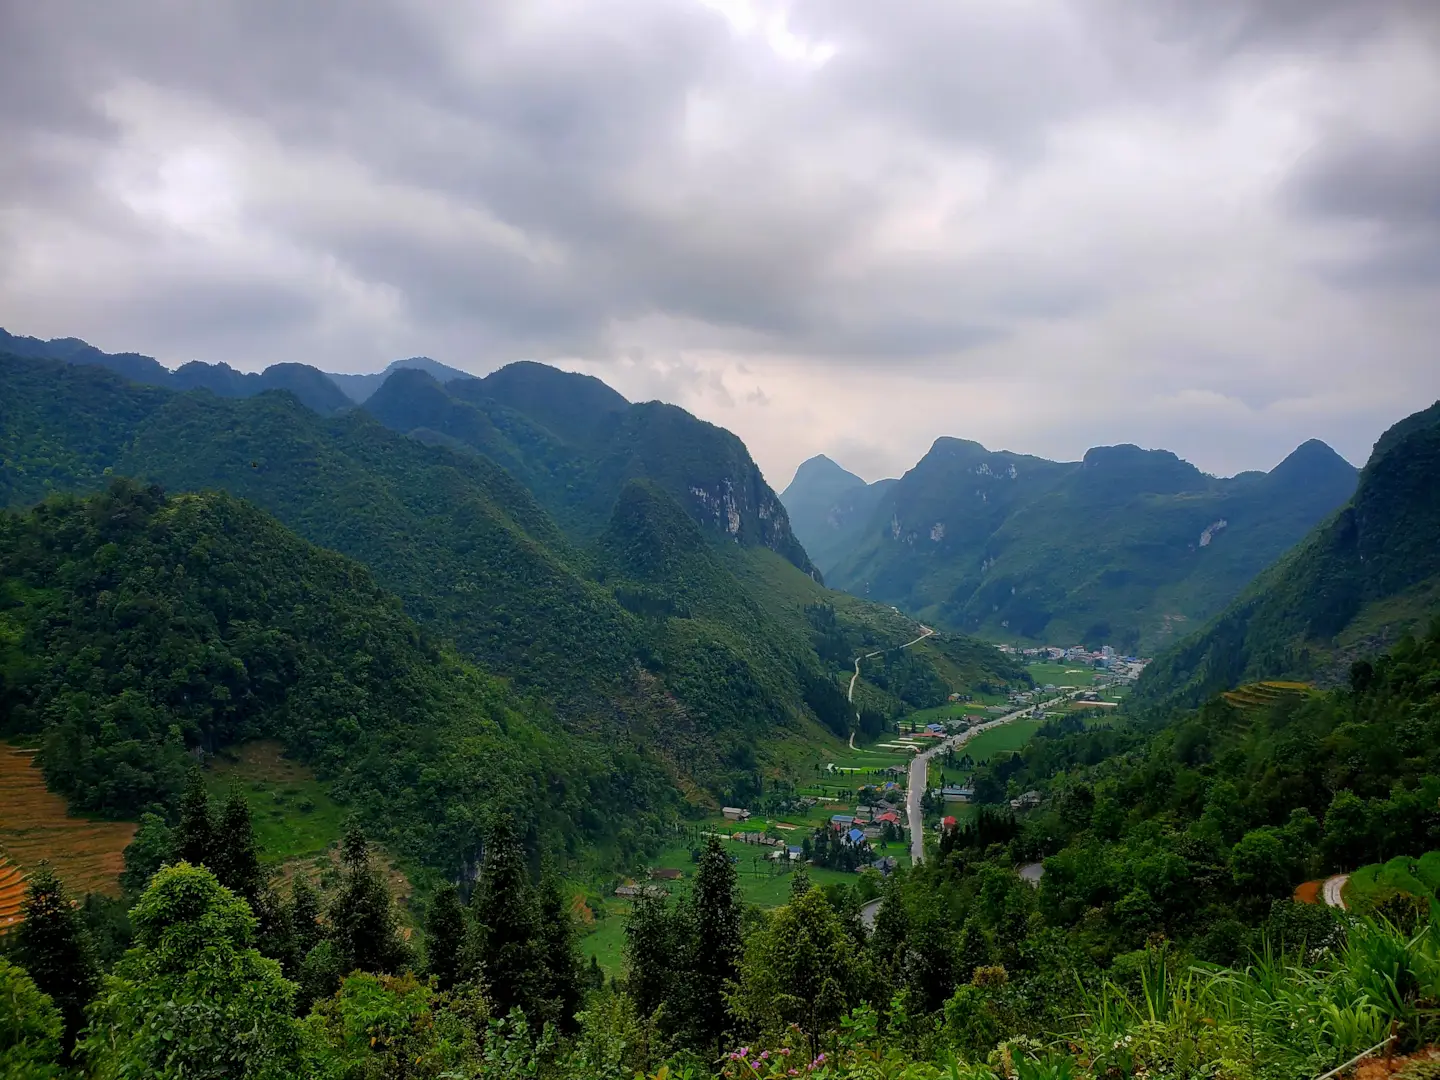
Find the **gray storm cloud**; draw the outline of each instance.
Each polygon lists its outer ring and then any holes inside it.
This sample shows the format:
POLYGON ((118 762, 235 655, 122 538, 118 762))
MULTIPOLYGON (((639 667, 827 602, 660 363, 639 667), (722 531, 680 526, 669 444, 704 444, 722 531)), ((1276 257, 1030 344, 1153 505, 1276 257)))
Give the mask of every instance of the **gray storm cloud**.
POLYGON ((1440 187, 1440 7, 1422 0, 1235 0, 1212 4, 1107 0, 978 0, 963 4, 723 0, 546 0, 167 3, 54 1, 0 12, 0 324, 17 333, 83 336, 104 348, 145 350, 172 364, 196 357, 251 369, 286 360, 353 372, 420 352, 478 372, 527 356, 598 374, 632 397, 664 396, 742 434, 776 485, 807 455, 826 450, 870 478, 905 469, 942 433, 1069 459, 1098 442, 1161 444, 1218 473, 1271 465, 1312 435, 1359 461, 1387 423, 1440 395, 1440 187))

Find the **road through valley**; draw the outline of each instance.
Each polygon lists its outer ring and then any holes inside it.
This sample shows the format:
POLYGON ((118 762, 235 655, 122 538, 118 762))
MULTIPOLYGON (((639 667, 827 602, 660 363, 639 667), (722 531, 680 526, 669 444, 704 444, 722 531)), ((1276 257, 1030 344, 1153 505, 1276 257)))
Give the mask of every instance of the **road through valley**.
MULTIPOLYGON (((943 739, 933 747, 918 754, 910 765, 907 793, 907 819, 910 832, 912 862, 918 864, 924 857, 924 832, 921 799, 927 784, 928 760, 949 747, 959 747, 978 734, 1027 715, 1035 705, 1027 707, 973 727, 964 732, 943 739)), ((1061 701, 1064 697, 1057 697, 1038 705, 1042 709, 1061 701)))

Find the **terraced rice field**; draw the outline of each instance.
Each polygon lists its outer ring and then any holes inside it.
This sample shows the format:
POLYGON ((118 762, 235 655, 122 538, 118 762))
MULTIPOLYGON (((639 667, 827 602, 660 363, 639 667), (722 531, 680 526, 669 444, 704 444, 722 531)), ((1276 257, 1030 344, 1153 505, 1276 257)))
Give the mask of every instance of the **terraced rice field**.
POLYGON ((5 934, 20 922, 20 910, 26 887, 24 873, 18 868, 0 856, 0 935, 5 934))
POLYGON ((1286 698, 1303 696, 1312 692, 1313 688, 1310 684, 1301 682, 1265 681, 1239 687, 1222 695, 1223 699, 1233 707, 1243 711, 1271 706, 1286 698))
POLYGON ((47 790, 40 770, 32 765, 33 753, 0 742, 0 855, 26 872, 47 859, 72 895, 79 897, 89 891, 119 895, 119 875, 123 867, 123 851, 134 835, 135 824, 94 820, 69 815, 63 798, 47 790))

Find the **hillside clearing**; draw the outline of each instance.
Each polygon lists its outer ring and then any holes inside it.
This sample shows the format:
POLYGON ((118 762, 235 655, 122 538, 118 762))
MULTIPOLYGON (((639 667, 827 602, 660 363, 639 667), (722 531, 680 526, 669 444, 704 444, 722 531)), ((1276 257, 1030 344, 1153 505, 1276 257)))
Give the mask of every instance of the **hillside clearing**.
POLYGON ((249 805, 264 861, 280 862, 323 854, 341 837, 347 810, 329 795, 327 785, 317 779, 307 767, 284 757, 281 744, 272 740, 261 740, 234 746, 212 764, 205 779, 213 798, 224 798, 231 790, 239 792, 249 805))

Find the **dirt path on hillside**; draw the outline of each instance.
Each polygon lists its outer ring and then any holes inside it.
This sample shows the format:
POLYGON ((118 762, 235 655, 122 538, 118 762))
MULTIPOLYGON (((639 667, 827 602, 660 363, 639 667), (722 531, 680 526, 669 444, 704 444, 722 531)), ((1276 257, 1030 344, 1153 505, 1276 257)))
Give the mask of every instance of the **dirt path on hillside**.
MULTIPOLYGON (((863 659, 870 659, 879 657, 892 650, 881 650, 857 656, 854 661, 854 673, 850 682, 847 697, 848 702, 853 705, 853 697, 856 684, 860 675, 860 664, 863 659)), ((900 646, 894 648, 898 651, 908 648, 924 640, 936 632, 922 624, 918 624, 923 632, 918 637, 900 646)), ((851 748, 854 748, 852 732, 851 748)), ((859 717, 858 711, 856 716, 857 722, 859 717)))

